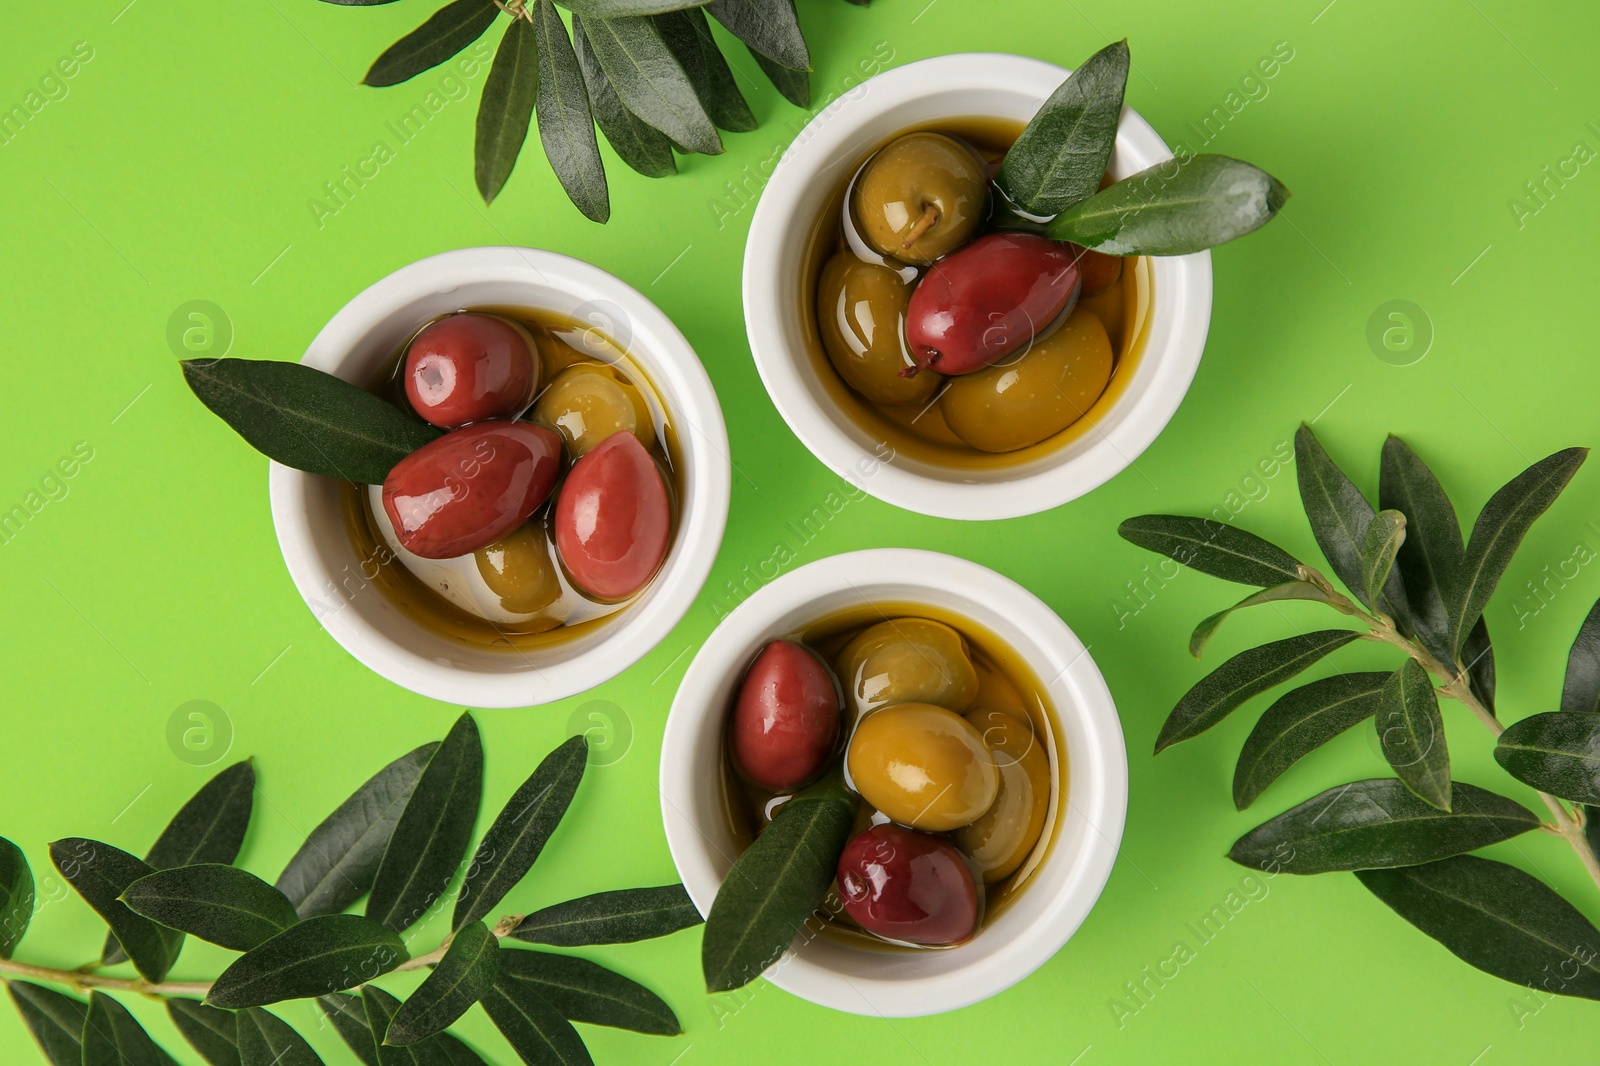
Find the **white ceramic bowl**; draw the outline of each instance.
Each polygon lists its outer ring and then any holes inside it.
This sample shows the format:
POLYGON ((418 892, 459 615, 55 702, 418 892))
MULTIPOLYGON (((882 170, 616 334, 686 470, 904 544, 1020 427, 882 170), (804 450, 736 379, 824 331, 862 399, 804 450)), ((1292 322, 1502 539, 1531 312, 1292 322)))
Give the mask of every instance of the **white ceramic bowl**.
POLYGON ((1067 791, 1054 816, 1054 839, 1018 895, 967 944, 940 951, 885 951, 802 934, 793 950, 765 973, 774 984, 812 1002, 846 1012, 889 1017, 923 1015, 955 1009, 992 996, 1027 976, 1056 953, 1085 919, 1110 875, 1124 826, 1128 792, 1127 763, 1120 721, 1112 697, 1088 651, 1063 621, 1024 587, 976 563, 939 553, 905 549, 875 549, 829 557, 794 570, 755 592, 723 621, 702 646, 680 685, 669 716, 662 745, 659 782, 666 836, 681 879, 701 914, 706 914, 739 849, 723 803, 724 726, 735 687, 763 644, 840 610, 889 602, 929 605, 963 617, 1014 650, 1045 686, 1055 711, 1055 752, 1065 752, 1067 791))
POLYGON ((471 647, 448 639, 416 623, 373 586, 343 523, 339 482, 272 463, 270 475, 272 513, 282 553, 299 592, 332 637, 369 668, 408 689, 445 702, 478 707, 512 707, 546 703, 584 691, 620 673, 652 649, 683 616, 708 575, 724 532, 730 496, 730 464, 725 426, 712 384, 692 347, 667 317, 637 290, 594 266, 553 252, 515 247, 483 247, 446 252, 406 266, 375 283, 344 306, 313 340, 301 362, 365 385, 418 325, 433 316, 471 306, 524 306, 567 314, 619 341, 648 375, 678 428, 684 463, 679 529, 669 554, 650 588, 617 617, 578 638, 526 652, 471 647))
MULTIPOLYGON (((1142 356, 1120 396, 1085 435, 1035 460, 987 470, 957 470, 898 455, 884 463, 883 444, 838 407, 816 374, 803 328, 800 238, 810 230, 834 187, 877 145, 902 130, 949 118, 986 116, 1028 121, 1070 72, 1040 60, 1009 54, 969 53, 921 60, 877 75, 839 98, 806 126, 775 167, 752 219, 743 267, 743 296, 749 343, 767 392, 795 434, 826 466, 886 502, 924 514, 956 519, 999 519, 1040 512, 1081 496, 1127 467, 1156 438, 1178 408, 1198 367, 1209 325, 1212 291, 1210 252, 1150 259, 1152 302, 1142 356)), ((1173 156, 1149 124, 1125 106, 1109 170, 1120 179, 1173 156)))

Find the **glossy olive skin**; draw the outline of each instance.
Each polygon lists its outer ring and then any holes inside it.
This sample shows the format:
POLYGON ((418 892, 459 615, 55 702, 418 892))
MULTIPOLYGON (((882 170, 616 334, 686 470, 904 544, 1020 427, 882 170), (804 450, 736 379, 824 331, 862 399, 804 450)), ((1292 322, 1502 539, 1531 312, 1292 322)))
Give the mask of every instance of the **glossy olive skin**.
POLYGON ((973 373, 1023 348, 1070 309, 1079 294, 1080 274, 1067 245, 1028 233, 998 232, 985 235, 934 264, 917 284, 908 303, 906 332, 912 355, 919 366, 950 375, 973 373))
POLYGON ((557 429, 566 441, 569 455, 574 459, 581 457, 616 432, 630 432, 647 444, 653 433, 653 422, 642 394, 615 369, 598 363, 579 363, 566 368, 556 375, 538 399, 534 409, 534 418, 557 429))
POLYGON ((558 555, 575 587, 593 599, 609 602, 624 600, 645 587, 668 553, 670 534, 670 503, 663 474, 634 433, 617 431, 574 463, 556 501, 553 525, 558 555))
POLYGON ((952 379, 940 400, 941 413, 950 429, 966 443, 985 452, 1009 452, 1043 441, 1071 425, 1092 408, 1109 383, 1113 367, 1112 348, 1103 322, 1087 308, 1076 309, 1064 323, 1021 355, 973 373, 952 379))
POLYGON ((868 802, 892 821, 931 832, 947 831, 971 823, 991 807, 998 792, 999 776, 995 761, 978 730, 958 714, 929 704, 899 703, 872 712, 858 723, 848 746, 846 760, 851 785, 868 802))
POLYGON ((791 640, 773 640, 761 650, 742 681, 730 723, 729 744, 736 767, 752 784, 776 793, 799 788, 817 777, 832 756, 840 729, 842 708, 838 687, 828 667, 812 652, 791 640))
POLYGON ((898 618, 876 624, 858 634, 840 653, 838 663, 846 694, 859 713, 892 703, 909 702, 929 703, 956 712, 965 710, 977 692, 978 678, 962 636, 950 626, 928 619, 898 618))
POLYGON ((440 559, 461 556, 498 541, 524 522, 547 498, 561 467, 561 438, 553 429, 527 422, 495 420, 458 428, 412 452, 393 467, 382 487, 382 504, 402 547, 423 558, 440 559))
POLYGON ((877 825, 849 839, 837 866, 837 880, 846 913, 867 931, 894 941, 931 946, 955 945, 969 939, 978 927, 980 897, 978 887, 959 850, 940 838, 893 825, 877 825))
POLYGON ((1123 258, 1087 249, 1075 244, 1067 243, 1067 247, 1076 260, 1081 277, 1081 296, 1086 298, 1104 292, 1121 279, 1124 262, 1123 258))
POLYGON ((926 266, 971 240, 987 212, 988 182, 982 161, 966 146, 944 134, 922 132, 905 135, 886 145, 865 164, 854 183, 850 206, 862 237, 874 250, 905 263, 926 266))
POLYGON ((1002 880, 1020 868, 1039 840, 1048 811, 1051 794, 1049 759, 1029 722, 1001 710, 976 710, 966 717, 980 732, 999 770, 999 789, 994 805, 974 822, 955 831, 955 843, 972 859, 985 883, 992 884, 1002 880))
POLYGON ((507 611, 520 614, 534 614, 552 605, 562 594, 558 573, 551 559, 544 531, 536 524, 524 524, 501 539, 474 552, 478 573, 507 611))
POLYGON ((407 348, 403 372, 404 389, 412 408, 429 423, 448 430, 487 419, 512 417, 524 410, 533 399, 539 385, 541 370, 532 339, 523 328, 499 316, 471 312, 452 315, 434 322, 420 331, 407 348))
POLYGON ((832 365, 848 385, 873 403, 892 406, 925 405, 933 396, 944 378, 930 371, 907 376, 904 372, 915 365, 904 343, 904 321, 912 287, 894 269, 878 264, 865 262, 847 250, 836 254, 824 267, 817 288, 817 316, 824 349, 832 365))

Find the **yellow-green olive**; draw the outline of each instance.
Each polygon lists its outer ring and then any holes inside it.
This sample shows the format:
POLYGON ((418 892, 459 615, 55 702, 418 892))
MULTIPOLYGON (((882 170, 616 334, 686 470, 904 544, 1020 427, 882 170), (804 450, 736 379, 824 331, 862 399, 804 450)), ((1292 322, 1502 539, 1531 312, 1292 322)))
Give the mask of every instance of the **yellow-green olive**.
POLYGON ((477 568, 484 581, 507 611, 520 614, 533 614, 553 604, 562 594, 560 582, 551 558, 543 529, 537 523, 528 523, 519 527, 506 537, 474 553, 477 568))
POLYGON ((1105 327, 1096 315, 1080 307, 1053 333, 1037 342, 1021 356, 951 380, 939 403, 949 428, 969 445, 987 452, 1009 452, 1041 442, 1070 426, 1093 406, 1109 382, 1113 366, 1112 351, 1105 327))
POLYGON ((846 383, 873 403, 892 406, 927 404, 944 378, 940 374, 924 371, 908 378, 901 372, 915 366, 904 344, 904 318, 911 287, 895 270, 880 264, 865 262, 846 250, 833 257, 825 266, 818 283, 817 310, 820 333, 829 360, 846 383))
POLYGON ((900 618, 877 623, 856 636, 841 652, 838 663, 840 679, 858 714, 893 703, 922 702, 959 712, 966 709, 976 693, 979 681, 962 636, 948 625, 928 619, 900 618))
POLYGON ((1006 675, 996 670, 985 668, 980 670, 978 687, 967 715, 970 719, 981 710, 995 710, 1004 711, 1026 721, 1028 717, 1028 711, 1019 690, 1006 675))
POLYGON ((971 712, 966 718, 980 733, 998 768, 999 784, 996 800, 983 815, 955 832, 955 843, 975 862, 986 884, 998 882, 1019 869, 1033 850, 1041 834, 1048 811, 1051 794, 1049 760, 1030 723, 1002 710, 981 709, 971 712))
POLYGON ((970 823, 985 813, 996 800, 1000 777, 994 759, 977 728, 958 714, 926 703, 899 703, 870 713, 858 723, 847 750, 847 767, 853 787, 884 816, 903 825, 932 832, 948 831, 970 823))
POLYGON ((902 136, 878 151, 863 168, 854 185, 851 207, 862 237, 878 252, 907 263, 925 266, 971 240, 987 211, 987 181, 983 164, 970 148, 943 134, 922 132, 902 136))
POLYGON ((562 370, 539 397, 534 409, 534 418, 557 429, 565 441, 571 458, 577 459, 618 431, 632 432, 648 448, 653 440, 653 424, 648 407, 638 389, 614 368, 601 363, 579 363, 562 370))

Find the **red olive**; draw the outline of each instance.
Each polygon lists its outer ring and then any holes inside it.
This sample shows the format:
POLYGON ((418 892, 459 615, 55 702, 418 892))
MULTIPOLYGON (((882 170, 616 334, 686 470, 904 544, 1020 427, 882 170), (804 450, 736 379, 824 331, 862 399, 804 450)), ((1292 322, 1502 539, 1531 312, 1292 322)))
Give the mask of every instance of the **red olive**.
POLYGON ((539 383, 540 365, 532 342, 526 331, 506 319, 486 314, 464 313, 449 316, 427 326, 410 342, 405 359, 404 384, 407 398, 417 413, 431 424, 448 429, 487 419, 512 417, 531 404, 539 383))
POLYGON ((384 509, 402 546, 420 557, 435 559, 458 557, 495 543, 527 520, 547 498, 559 472, 563 439, 552 429, 525 421, 486 421, 454 430, 409 454, 392 468, 381 490, 384 509))
POLYGON ((979 898, 977 887, 962 854, 942 838, 885 823, 856 834, 846 845, 837 868, 838 882, 846 913, 866 930, 891 940, 924 945, 951 945, 970 939, 977 927, 979 898))
POLYGON ((1079 292, 1079 273, 1071 250, 1064 244, 1031 234, 1000 232, 986 235, 936 262, 913 290, 906 312, 906 338, 917 366, 955 375, 975 372, 1024 347, 1071 308, 1079 292))
POLYGON ((742 682, 734 708, 730 731, 731 754, 742 773, 757 786, 775 792, 798 788, 814 779, 832 755, 840 727, 841 705, 840 692, 828 667, 806 648, 789 640, 775 640, 768 644, 756 658, 742 682))
POLYGON ((585 594, 602 601, 624 600, 644 587, 662 563, 669 545, 670 506, 663 474, 635 435, 624 430, 611 435, 574 462, 556 502, 554 529, 557 551, 574 585, 585 594))

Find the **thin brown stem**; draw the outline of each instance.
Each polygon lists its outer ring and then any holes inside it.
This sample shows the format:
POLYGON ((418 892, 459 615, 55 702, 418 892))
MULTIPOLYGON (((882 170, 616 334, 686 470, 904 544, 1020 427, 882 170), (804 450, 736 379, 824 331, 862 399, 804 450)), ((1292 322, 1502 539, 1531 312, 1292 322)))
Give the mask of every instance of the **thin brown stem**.
POLYGON ((940 208, 935 204, 929 203, 903 242, 903 249, 909 249, 940 221, 941 214, 940 208))

